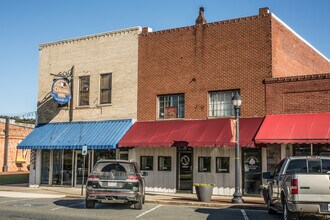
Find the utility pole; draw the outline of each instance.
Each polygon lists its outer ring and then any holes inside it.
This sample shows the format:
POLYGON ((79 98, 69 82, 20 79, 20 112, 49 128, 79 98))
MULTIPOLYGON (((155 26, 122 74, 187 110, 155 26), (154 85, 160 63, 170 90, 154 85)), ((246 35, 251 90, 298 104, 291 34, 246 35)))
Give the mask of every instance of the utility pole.
POLYGON ((3 172, 8 172, 8 153, 9 137, 9 125, 10 119, 7 115, 6 119, 5 128, 4 132, 5 130, 5 136, 4 153, 4 159, 3 168, 3 172))

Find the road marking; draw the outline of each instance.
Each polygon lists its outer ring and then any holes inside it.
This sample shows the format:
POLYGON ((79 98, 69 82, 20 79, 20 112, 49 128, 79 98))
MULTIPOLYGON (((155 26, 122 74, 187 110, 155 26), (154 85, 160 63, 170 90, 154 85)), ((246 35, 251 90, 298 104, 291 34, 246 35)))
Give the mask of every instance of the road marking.
POLYGON ((241 210, 242 214, 244 218, 244 220, 249 220, 249 219, 245 211, 246 210, 241 210))
POLYGON ((142 213, 135 218, 139 218, 148 213, 155 210, 156 209, 162 206, 163 205, 159 205, 147 211, 142 213))
POLYGON ((33 200, 37 198, 28 198, 26 199, 20 199, 16 200, 18 199, 14 200, 11 200, 7 201, 9 200, 5 201, 1 201, 0 204, 8 203, 12 202, 16 202, 28 200, 33 200))
POLYGON ((51 211, 57 210, 60 209, 67 207, 75 206, 80 205, 86 203, 84 202, 80 202, 82 203, 72 204, 64 206, 51 209, 51 211))

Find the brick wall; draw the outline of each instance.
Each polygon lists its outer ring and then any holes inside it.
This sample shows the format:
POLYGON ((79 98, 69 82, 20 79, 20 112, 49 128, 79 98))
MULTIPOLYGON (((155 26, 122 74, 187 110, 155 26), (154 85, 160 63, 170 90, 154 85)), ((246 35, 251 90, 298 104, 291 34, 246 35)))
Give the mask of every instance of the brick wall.
POLYGON ((275 81, 266 83, 266 100, 267 98, 266 106, 267 114, 282 114, 307 113, 330 112, 330 74, 323 74, 319 77, 315 77, 314 79, 310 76, 306 78, 299 78, 289 77, 276 82, 275 81))
POLYGON ((272 54, 273 52, 272 61, 272 73, 273 77, 298 76, 296 75, 300 75, 326 73, 330 71, 330 63, 327 58, 326 58, 321 55, 314 49, 305 42, 299 37, 276 17, 272 16, 272 54))
POLYGON ((270 36, 271 20, 270 13, 262 15, 205 24, 201 25, 154 32, 140 35, 139 40, 139 52, 138 107, 138 121, 157 120, 157 95, 164 94, 185 93, 185 119, 208 119, 208 92, 216 90, 227 90, 240 89, 243 102, 241 116, 246 117, 265 116, 265 91, 262 82, 264 78, 271 77, 271 41, 270 36))
MULTIPOLYGON (((30 150, 27 150, 27 152, 25 152, 26 157, 25 160, 26 162, 21 165, 24 165, 20 168, 20 164, 17 164, 16 161, 17 154, 22 156, 23 150, 17 150, 17 145, 34 129, 14 125, 10 124, 9 129, 9 136, 8 157, 8 170, 9 172, 21 170, 26 171, 27 171, 27 167, 26 167, 30 162, 30 150)), ((5 123, 1 122, 0 123, 0 167, 1 165, 0 172, 1 172, 3 167, 4 159, 5 134, 4 129, 5 131, 5 123)))
POLYGON ((64 71, 68 71, 73 65, 74 67, 73 116, 73 121, 115 120, 116 119, 136 119, 137 111, 137 84, 138 52, 138 36, 141 31, 141 27, 136 27, 122 30, 99 34, 40 45, 40 52, 39 76, 38 87, 38 123, 59 122, 69 122, 69 108, 65 107, 58 107, 58 105, 50 96, 50 92, 54 77, 50 74, 57 74, 64 71), (100 74, 105 74, 112 73, 112 100, 111 104, 101 105, 99 100, 100 92, 100 74), (85 107, 79 107, 78 102, 79 76, 90 76, 90 93, 89 106, 85 107))

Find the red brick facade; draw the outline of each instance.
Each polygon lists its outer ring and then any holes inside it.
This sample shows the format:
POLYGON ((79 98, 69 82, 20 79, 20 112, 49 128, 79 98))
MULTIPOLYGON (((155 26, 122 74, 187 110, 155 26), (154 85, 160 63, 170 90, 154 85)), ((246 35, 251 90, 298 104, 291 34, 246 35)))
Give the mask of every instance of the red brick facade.
POLYGON ((241 117, 247 117, 265 116, 266 112, 266 100, 265 84, 262 83, 264 79, 270 78, 274 75, 303 73, 307 72, 316 73, 329 69, 328 61, 294 37, 285 38, 291 33, 286 33, 285 27, 273 19, 271 14, 262 9, 259 15, 255 16, 205 24, 148 33, 144 31, 139 38, 138 121, 144 121, 157 120, 157 95, 183 93, 185 97, 185 119, 208 119, 208 91, 240 89, 242 100, 241 117), (300 45, 295 52, 293 47, 288 52, 284 39, 290 44, 300 45), (311 62, 315 62, 315 66, 308 68, 311 62), (285 72, 285 64, 289 66, 285 72), (300 60, 304 58, 304 63, 300 60))
POLYGON ((330 74, 321 74, 319 75, 311 75, 303 77, 294 77, 280 78, 269 80, 265 82, 266 88, 266 114, 286 114, 305 113, 309 113, 330 112, 330 74))
MULTIPOLYGON (((33 129, 10 124, 9 129, 9 143, 8 150, 9 148, 8 155, 8 171, 10 172, 19 171, 17 170, 27 171, 27 166, 30 162, 30 150, 25 151, 21 150, 17 150, 17 146, 33 129), (25 156, 25 163, 16 163, 18 158, 19 159, 23 157, 21 156, 25 156), (22 155, 23 152, 24 155, 22 155)), ((1 122, 0 123, 0 163, 1 169, 0 167, 0 172, 2 172, 3 165, 4 161, 4 156, 5 134, 4 132, 5 128, 5 123, 1 122)))

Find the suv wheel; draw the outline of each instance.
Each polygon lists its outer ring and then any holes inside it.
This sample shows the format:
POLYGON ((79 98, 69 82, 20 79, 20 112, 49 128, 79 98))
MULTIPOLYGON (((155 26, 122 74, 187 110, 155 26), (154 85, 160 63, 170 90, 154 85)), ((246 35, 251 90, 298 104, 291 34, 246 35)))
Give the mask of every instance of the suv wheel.
POLYGON ((142 199, 143 201, 142 197, 144 196, 140 196, 139 195, 138 200, 135 204, 134 202, 134 209, 139 210, 143 209, 142 208, 142 201, 143 203, 142 199))
POLYGON ((88 200, 86 199, 85 203, 85 207, 88 209, 92 209, 95 208, 95 201, 93 200, 88 200))

